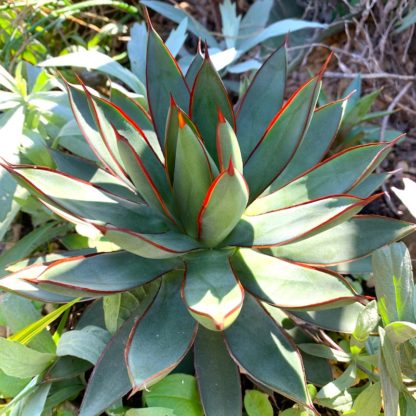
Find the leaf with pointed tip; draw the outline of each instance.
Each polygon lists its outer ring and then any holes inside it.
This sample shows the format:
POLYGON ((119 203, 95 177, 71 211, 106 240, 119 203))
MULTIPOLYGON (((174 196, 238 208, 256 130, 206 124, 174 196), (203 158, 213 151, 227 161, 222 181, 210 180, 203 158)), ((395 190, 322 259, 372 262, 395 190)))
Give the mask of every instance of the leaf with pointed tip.
POLYGON ((289 398, 305 405, 313 407, 307 390, 304 370, 299 352, 283 330, 257 302, 251 295, 247 294, 240 315, 232 326, 225 331, 225 340, 231 355, 238 365, 253 379, 289 398))
POLYGON ((50 303, 66 303, 72 301, 75 297, 69 297, 49 292, 24 279, 30 279, 35 278, 41 274, 45 270, 45 266, 41 264, 35 264, 0 279, 0 288, 6 291, 11 292, 29 299, 50 303))
POLYGON ((284 45, 277 50, 263 63, 262 67, 258 70, 250 84, 239 105, 237 115, 237 132, 243 158, 246 161, 275 115, 282 108, 286 82, 287 62, 286 45, 284 45))
POLYGON ((241 416, 242 401, 241 394, 241 387, 239 371, 237 367, 230 357, 223 340, 223 336, 221 333, 210 331, 200 326, 195 342, 194 350, 195 358, 195 369, 203 408, 205 416, 241 416))
POLYGON ((48 204, 58 214, 71 221, 69 217, 64 216, 66 212, 84 222, 101 225, 109 223, 119 227, 124 227, 140 231, 164 231, 166 228, 160 220, 152 215, 151 211, 147 207, 127 201, 96 186, 66 174, 46 168, 32 167, 24 165, 10 166, 5 167, 21 185, 29 189, 37 195, 41 201, 48 204))
POLYGON ((236 135, 231 125, 224 117, 219 109, 218 117, 218 121, 216 135, 216 144, 219 167, 220 171, 224 171, 227 167, 230 161, 231 160, 235 168, 241 173, 243 173, 243 163, 238 140, 236 135))
MULTIPOLYGON (((187 114, 179 109, 172 98, 167 120, 165 135, 165 146, 164 150, 165 164, 165 169, 168 175, 170 182, 173 183, 178 136, 179 134, 179 120, 191 129, 195 137, 200 138, 199 132, 194 124, 187 114)), ((210 164, 212 172, 218 172, 215 164, 208 154, 207 155, 210 164)))
POLYGON ((203 144, 191 128, 187 125, 181 116, 179 130, 176 149, 176 154, 174 170, 173 193, 175 202, 178 209, 178 214, 187 233, 196 239, 198 234, 197 223, 198 214, 205 196, 210 186, 214 176, 209 161, 209 156, 203 144))
POLYGON ((183 272, 173 272, 164 276, 160 289, 153 303, 143 317, 138 320, 131 332, 126 350, 126 358, 130 378, 135 391, 148 387, 162 378, 175 368, 190 348, 196 335, 197 323, 189 314, 179 295, 183 277, 183 272))
POLYGON ((168 259, 155 261, 137 256, 129 252, 119 251, 120 252, 99 253, 83 256, 66 258, 48 264, 46 270, 34 279, 26 279, 32 282, 39 284, 41 288, 49 289, 62 288, 64 293, 67 288, 69 293, 78 292, 82 295, 95 295, 115 293, 130 290, 143 285, 172 270, 181 266, 181 261, 173 259, 168 259))
POLYGON ((135 151, 127 139, 122 136, 118 136, 118 149, 125 168, 136 189, 147 203, 161 214, 166 216, 174 223, 176 222, 172 214, 172 196, 168 182, 163 167, 157 163, 153 165, 153 171, 149 171, 144 161, 135 151), (158 175, 155 174, 157 171, 158 175))
POLYGON ((348 219, 359 212, 363 207, 378 196, 366 200, 348 195, 329 196, 286 208, 255 216, 243 216, 241 221, 237 225, 223 244, 228 245, 263 247, 279 246, 320 233, 348 219))
POLYGON ((56 169, 62 172, 91 183, 109 192, 134 202, 143 203, 141 197, 131 191, 131 189, 123 182, 115 176, 86 159, 58 151, 52 150, 51 152, 56 165, 56 169))
POLYGON ((196 77, 192 90, 190 104, 190 115, 201 133, 206 148, 209 153, 216 163, 218 162, 216 152, 216 128, 218 117, 218 112, 220 109, 224 117, 230 123, 233 128, 235 127, 235 121, 233 109, 227 92, 218 73, 215 69, 206 51, 206 56, 196 77))
POLYGON ((350 191, 351 194, 362 198, 366 198, 373 194, 376 190, 380 188, 383 183, 392 175, 388 172, 384 172, 382 173, 376 173, 370 175, 353 187, 350 191))
POLYGON ((189 100, 189 90, 183 75, 177 63, 158 34, 151 27, 148 36, 146 69, 147 87, 150 113, 154 122, 154 125, 162 150, 164 146, 166 120, 169 108, 170 98, 172 96, 181 108, 188 108, 189 100))
POLYGON ((251 204, 247 211, 248 215, 254 215, 290 206, 329 195, 343 194, 347 193, 354 185, 370 174, 373 169, 386 157, 391 148, 390 143, 374 143, 347 149, 335 155, 309 170, 301 176, 280 189, 262 198, 259 198, 251 204))
POLYGON ((357 302, 353 304, 344 306, 341 308, 337 308, 325 310, 311 311, 291 311, 291 314, 304 321, 311 324, 327 330, 345 333, 353 333, 355 329, 356 323, 359 315, 364 308, 365 307, 361 304, 357 302))
POLYGON ((86 88, 82 89, 70 83, 66 83, 70 104, 76 120, 79 127, 86 140, 97 157, 112 174, 121 178, 126 177, 112 151, 115 143, 114 132, 106 119, 102 115, 97 114, 95 105, 90 95, 87 94, 88 90, 86 88), (109 135, 105 134, 109 131, 109 135))
POLYGON ((94 416, 101 413, 115 402, 124 396, 131 389, 131 385, 124 359, 125 350, 129 336, 137 318, 141 316, 152 301, 158 288, 157 286, 152 286, 147 296, 142 302, 131 318, 125 322, 111 339, 98 360, 96 365, 90 377, 82 403, 80 411, 80 416, 94 416))
POLYGON ((229 168, 217 177, 211 185, 207 192, 198 215, 198 237, 207 247, 214 247, 225 239, 239 221, 246 207, 248 200, 248 187, 242 175, 230 162, 229 168))
POLYGON ((170 231, 156 234, 143 234, 124 229, 120 229, 112 227, 105 227, 104 232, 107 239, 124 249, 139 256, 152 259, 165 259, 180 256, 201 247, 195 240, 186 235, 174 231, 170 231))
POLYGON ((313 167, 322 160, 326 154, 338 131, 342 118, 346 101, 345 99, 332 102, 319 108, 314 111, 311 122, 308 128, 304 138, 293 157, 284 169, 268 188, 268 192, 273 192, 285 185, 302 173, 313 167))
POLYGON ((370 254, 375 250, 385 245, 398 240, 415 231, 416 227, 414 224, 385 217, 365 215, 360 215, 321 233, 297 242, 269 249, 270 253, 277 257, 286 258, 292 261, 315 265, 322 265, 326 266, 340 264, 361 258, 370 254))
POLYGON ((187 82, 189 87, 192 88, 193 85, 196 77, 204 60, 203 56, 200 49, 200 43, 198 46, 198 50, 191 63, 186 73, 185 78, 187 82))
POLYGON ((185 281, 182 290, 182 296, 192 316, 208 329, 212 330, 221 331, 231 325, 237 317, 241 309, 244 297, 244 291, 234 275, 229 262, 229 257, 231 253, 227 250, 223 251, 217 251, 211 250, 188 256, 185 261, 186 265, 185 281))
POLYGON ((283 170, 290 161, 302 141, 311 120, 320 90, 322 76, 318 75, 306 83, 296 91, 275 116, 247 159, 244 168, 244 173, 250 189, 250 200, 252 201, 258 197, 274 180, 283 170))
POLYGON ((234 271, 246 290, 261 300, 282 308, 291 309, 333 308, 338 305, 351 303, 357 301, 357 296, 349 285, 339 274, 325 270, 320 270, 298 264, 285 261, 248 249, 240 249, 231 257, 231 263, 234 271), (319 287, 319 292, 315 289, 319 287))

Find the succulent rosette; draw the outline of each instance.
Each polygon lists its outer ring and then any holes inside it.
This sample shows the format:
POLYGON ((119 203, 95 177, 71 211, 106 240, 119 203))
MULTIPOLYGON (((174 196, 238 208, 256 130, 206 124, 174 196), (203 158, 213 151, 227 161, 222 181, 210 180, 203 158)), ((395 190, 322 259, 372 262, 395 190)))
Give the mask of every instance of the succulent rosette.
POLYGON ((368 269, 368 256, 375 250, 414 231, 414 225, 389 218, 357 214, 379 195, 372 196, 385 176, 372 173, 396 143, 377 142, 353 147, 325 158, 339 127, 347 98, 317 108, 323 70, 306 82, 284 103, 287 66, 286 45, 274 52, 259 70, 234 108, 220 77, 207 54, 198 54, 184 76, 158 34, 150 27, 147 51, 147 109, 121 90, 113 88, 109 100, 83 85, 66 84, 75 120, 96 157, 96 165, 67 153, 55 152, 56 168, 2 163, 20 185, 30 190, 47 208, 66 220, 101 234, 118 248, 113 251, 65 256, 56 261, 38 262, 0 279, 0 287, 28 297, 49 302, 65 302, 81 296, 84 301, 143 287, 145 295, 133 316, 119 328, 104 351, 91 375, 81 410, 83 416, 96 415, 130 391, 142 390, 171 372, 193 347, 201 397, 206 415, 241 415, 240 371, 259 384, 313 409, 306 382, 314 377, 310 361, 297 348, 293 339, 282 326, 285 317, 332 329, 341 313, 358 313, 365 301, 341 274, 368 269))

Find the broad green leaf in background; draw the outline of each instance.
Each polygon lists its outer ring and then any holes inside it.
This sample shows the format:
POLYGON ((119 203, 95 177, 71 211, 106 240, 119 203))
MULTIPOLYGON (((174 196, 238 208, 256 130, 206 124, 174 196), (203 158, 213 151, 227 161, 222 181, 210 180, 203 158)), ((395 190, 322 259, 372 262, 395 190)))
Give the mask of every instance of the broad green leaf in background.
POLYGON ((177 415, 172 409, 160 407, 150 407, 152 408, 131 409, 126 412, 125 416, 177 416, 177 415))
POLYGON ((246 390, 244 397, 244 406, 248 416, 273 416, 273 409, 271 404, 268 398, 268 395, 259 391, 255 390, 246 390))
POLYGON ((380 382, 376 382, 376 383, 368 385, 358 396, 355 400, 352 409, 351 413, 347 412, 346 415, 350 414, 354 416, 379 416, 382 403, 381 391, 381 387, 380 382))
POLYGON ((397 243, 380 249, 373 254, 373 268, 376 284, 376 292, 378 300, 379 311, 385 324, 396 321, 406 321, 413 322, 415 318, 412 304, 413 300, 414 285, 413 281, 412 264, 410 254, 404 243, 397 243))
POLYGON ((143 393, 144 402, 150 407, 165 407, 173 410, 175 415, 188 416, 203 416, 203 412, 198 393, 196 379, 192 376, 184 374, 173 374, 166 377, 143 393))
POLYGON ((24 345, 30 342, 34 337, 45 329, 55 320, 60 316, 67 310, 81 299, 78 298, 66 304, 61 306, 35 322, 20 330, 16 333, 9 337, 9 341, 16 341, 24 345))
POLYGON ((125 83, 135 92, 146 96, 146 90, 143 83, 130 71, 108 56, 98 51, 85 51, 74 52, 64 55, 47 59, 38 65, 42 67, 64 67, 62 66, 77 67, 95 69, 108 75, 112 76, 125 83))
POLYGON ((22 378, 34 377, 46 369, 52 363, 55 358, 55 355, 50 353, 41 353, 23 345, 18 342, 12 341, 2 338, 0 338, 0 369, 10 376, 22 378))
POLYGON ((110 334, 104 329, 94 326, 87 326, 80 330, 70 330, 62 335, 57 346, 56 354, 59 356, 64 356, 68 355, 77 357, 95 364, 106 346, 110 338, 110 334))
MULTIPOLYGON (((32 302, 22 297, 9 293, 0 295, 0 308, 1 324, 7 326, 13 334, 17 333, 38 320, 41 319, 41 314, 39 310, 35 308, 32 302)), ((42 352, 55 353, 56 346, 49 332, 45 329, 40 332, 29 342, 28 346, 38 351, 42 352)))

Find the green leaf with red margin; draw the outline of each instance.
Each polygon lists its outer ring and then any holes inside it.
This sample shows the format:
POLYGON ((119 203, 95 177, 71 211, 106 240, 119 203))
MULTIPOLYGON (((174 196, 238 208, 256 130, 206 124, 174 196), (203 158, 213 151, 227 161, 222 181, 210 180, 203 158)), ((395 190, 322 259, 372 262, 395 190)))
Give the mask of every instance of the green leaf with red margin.
POLYGON ((230 160, 230 164, 227 170, 220 174, 213 182, 208 190, 203 202, 197 218, 198 228, 198 239, 205 245, 209 247, 215 247, 225 239, 239 221, 246 207, 248 200, 248 187, 242 175, 233 165, 232 160, 230 160))
POLYGON ((42 264, 34 264, 0 279, 0 288, 8 292, 11 292, 29 299, 39 301, 50 303, 67 303, 73 300, 76 297, 69 297, 49 292, 39 287, 35 284, 25 279, 37 278, 46 268, 46 266, 42 264))
MULTIPOLYGON (((175 225, 176 221, 172 213, 172 193, 163 169, 160 165, 161 170, 160 175, 153 175, 147 168, 142 158, 136 152, 127 139, 117 133, 118 139, 118 149, 125 168, 136 189, 146 202, 150 206, 170 219, 175 225)), ((154 166, 159 168, 159 165, 154 166)))
POLYGON ((147 88, 150 112, 153 120, 155 129, 162 149, 164 148, 165 130, 170 100, 172 95, 181 108, 188 108, 189 102, 189 89, 182 73, 176 61, 167 48, 163 41, 151 26, 150 21, 148 19, 149 29, 147 48, 146 69, 147 88))
POLYGON ((181 267, 182 261, 174 259, 169 259, 154 261, 150 259, 143 258, 128 252, 119 251, 106 253, 96 253, 88 255, 66 258, 47 264, 47 268, 39 275, 33 278, 24 279, 36 284, 43 288, 52 292, 58 292, 72 297, 75 293, 79 296, 97 296, 130 290, 143 285, 172 270, 181 267))
POLYGON ((228 349, 232 357, 239 367, 243 369, 249 376, 263 385, 297 402, 313 408, 312 403, 307 390, 304 370, 300 354, 295 345, 281 328, 250 294, 246 294, 244 304, 241 312, 235 323, 225 331, 225 338, 228 349))
POLYGON ((218 73, 215 69, 209 57, 206 48, 205 58, 197 75, 191 92, 190 109, 189 113, 199 130, 207 150, 216 163, 218 162, 216 152, 216 129, 218 117, 218 111, 219 109, 234 129, 235 127, 235 119, 233 109, 227 92, 218 73))
POLYGON ((340 264, 352 261, 367 256, 380 247, 398 240, 415 231, 416 227, 414 224, 386 217, 366 215, 360 215, 354 217, 347 221, 321 233, 299 241, 278 247, 274 247, 268 250, 274 256, 308 264, 320 266, 324 266, 340 264))
POLYGON ((237 131, 243 160, 246 161, 275 115, 282 107, 286 83, 287 63, 286 43, 273 53, 272 53, 255 75, 241 101, 238 106, 237 116, 237 131))
POLYGON ((241 416, 242 408, 241 385, 239 372, 238 368, 232 360, 226 348, 222 333, 207 330, 203 327, 199 327, 194 347, 195 368, 202 405, 206 416, 241 416))
POLYGON ((275 258, 249 249, 239 249, 231 258, 231 264, 235 273, 246 290, 257 298, 276 306, 287 309, 318 309, 332 308, 354 302, 358 299, 352 288, 342 277, 336 273, 321 269, 321 270, 275 258))
POLYGON ((312 119, 304 138, 293 157, 285 168, 273 182, 267 190, 270 193, 282 187, 301 174, 314 166, 322 160, 327 153, 336 136, 341 123, 346 103, 346 99, 341 99, 327 104, 315 110, 313 114, 312 119))
POLYGON ((366 199, 359 198, 348 195, 333 195, 286 208, 255 216, 243 216, 228 238, 225 240, 224 245, 231 245, 262 248, 282 245, 320 233, 345 221, 357 213, 367 204, 379 196, 379 195, 366 199))
POLYGON ((382 173, 376 173, 370 175, 360 182, 350 190, 350 193, 354 195, 359 197, 366 198, 373 194, 376 190, 380 188, 383 183, 391 176, 391 172, 384 172, 382 173))
POLYGON ((241 173, 243 172, 243 163, 238 140, 236 135, 231 125, 224 117, 220 109, 218 111, 218 121, 216 133, 216 145, 218 158, 219 168, 221 172, 227 169, 229 161, 231 160, 235 168, 241 173))
POLYGON ((264 134, 246 160, 244 168, 244 174, 250 189, 250 201, 255 200, 278 176, 289 163, 303 139, 312 117, 320 90, 321 82, 321 75, 317 75, 297 90, 279 111, 269 125, 264 134))
POLYGON ((241 309, 244 297, 244 290, 236 278, 230 265, 229 258, 232 253, 230 250, 219 251, 211 250, 188 255, 185 260, 186 268, 184 284, 182 290, 182 296, 187 307, 192 316, 204 326, 209 329, 215 331, 221 331, 230 326, 236 319, 241 309))
POLYGON ((125 229, 119 229, 109 226, 105 227, 101 227, 101 231, 105 234, 107 240, 130 252, 142 257, 153 259, 165 259, 180 256, 196 249, 201 248, 200 244, 186 235, 173 231, 155 234, 144 234, 138 233, 125 229))
POLYGON ((132 386, 131 385, 126 365, 124 359, 125 350, 130 333, 138 317, 142 316, 145 311, 153 300, 158 288, 152 285, 145 299, 143 299, 139 306, 130 319, 126 321, 114 335, 109 342, 100 357, 89 379, 80 410, 80 416, 94 416, 103 412, 115 402, 128 393, 132 386))
POLYGON ((179 117, 179 130, 176 149, 176 154, 174 172, 173 190, 174 200, 181 220, 186 232, 195 239, 198 235, 197 220, 200 209, 205 196, 214 178, 209 160, 209 156, 204 146, 191 127, 187 125, 181 113, 178 113, 179 117))
POLYGON ((97 186, 122 198, 127 199, 133 202, 140 203, 144 202, 140 196, 135 193, 123 182, 120 179, 86 159, 66 153, 60 151, 52 150, 51 153, 54 161, 56 165, 56 169, 61 172, 71 175, 97 186))
MULTIPOLYGON (((359 315, 365 307, 360 303, 357 302, 350 305, 342 306, 344 307, 325 310, 307 311, 291 311, 290 314, 304 321, 305 322, 326 330, 345 333, 353 333, 359 315)), ((270 306, 265 306, 269 313, 273 314, 272 310, 277 308, 270 306)))
POLYGON ((162 232, 166 230, 166 226, 157 217, 153 216, 149 208, 121 198, 89 183, 63 173, 46 168, 35 167, 24 165, 13 166, 9 165, 3 165, 20 184, 37 195, 42 202, 59 215, 72 222, 84 222, 100 226, 108 223, 118 227, 123 227, 142 232, 162 232))
POLYGON ((199 38, 197 52, 192 61, 186 73, 185 78, 188 84, 188 86, 192 89, 193 84, 202 64, 204 60, 204 59, 201 48, 201 41, 199 38))
POLYGON ((331 157, 308 171, 282 188, 262 198, 259 198, 250 205, 247 210, 247 214, 251 215, 255 215, 283 208, 329 195, 343 194, 348 193, 352 187, 370 174, 387 155, 391 149, 391 143, 374 143, 359 146, 347 149, 331 157))
MULTIPOLYGON (((145 137, 147 142, 159 159, 163 161, 163 152, 153 126, 152 119, 146 109, 142 107, 140 103, 126 95, 120 90, 116 88, 111 88, 111 102, 129 120, 133 126, 138 127, 139 133, 145 137)), ((135 146, 135 141, 132 139, 132 145, 135 146)))
POLYGON ((197 323, 189 314, 180 297, 180 290, 183 278, 183 272, 171 272, 163 277, 160 289, 153 303, 148 310, 137 322, 130 335, 125 355, 131 381, 135 392, 150 386, 158 381, 174 369, 192 346, 197 331, 197 323))
MULTIPOLYGON (((115 159, 112 153, 112 147, 107 140, 111 140, 112 137, 108 138, 101 134, 101 128, 104 127, 97 124, 97 116, 91 106, 91 102, 86 93, 87 90, 80 89, 74 85, 66 82, 70 104, 76 121, 83 135, 91 148, 97 157, 110 172, 114 175, 125 179, 125 175, 119 164, 115 159)), ((109 127, 107 121, 104 121, 106 129, 109 127)))
MULTIPOLYGON (((192 131, 195 136, 202 142, 199 132, 194 124, 187 114, 178 107, 172 96, 169 110, 165 135, 165 149, 164 147, 165 168, 170 182, 173 183, 177 145, 177 143, 179 132, 179 118, 181 119, 181 123, 185 123, 192 131)), ((211 169, 215 177, 218 173, 218 170, 211 157, 207 154, 211 169)))

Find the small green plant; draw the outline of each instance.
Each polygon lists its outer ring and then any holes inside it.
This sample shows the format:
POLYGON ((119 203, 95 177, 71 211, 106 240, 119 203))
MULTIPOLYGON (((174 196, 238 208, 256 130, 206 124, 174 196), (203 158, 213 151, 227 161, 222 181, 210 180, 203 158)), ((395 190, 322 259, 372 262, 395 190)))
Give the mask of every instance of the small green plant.
POLYGON ((242 407, 240 370, 260 385, 277 392, 315 412, 307 380, 325 379, 309 354, 301 354, 296 345, 302 338, 301 333, 284 329, 288 317, 295 317, 295 323, 313 322, 316 327, 339 329, 342 315, 357 318, 368 299, 357 294, 342 276, 328 268, 365 258, 375 250, 414 231, 414 224, 378 216, 356 215, 372 199, 372 172, 389 152, 394 143, 374 143, 353 147, 321 162, 339 127, 346 101, 341 99, 316 109, 324 68, 296 91, 285 104, 283 100, 287 68, 285 46, 273 53, 260 69, 235 109, 208 55, 196 57, 185 76, 149 22, 146 70, 148 111, 141 104, 115 88, 109 101, 86 86, 66 83, 74 117, 98 161, 97 166, 65 153, 56 157, 58 168, 2 162, 2 166, 44 205, 91 236, 101 236, 107 241, 106 250, 93 253, 67 253, 57 260, 53 257, 22 268, 0 280, 0 287, 30 298, 65 303, 81 296, 84 300, 103 298, 106 334, 88 326, 64 333, 57 347, 57 356, 73 355, 95 365, 79 412, 83 416, 98 415, 130 392, 146 390, 173 370, 193 348, 199 390, 205 415, 240 415, 242 407))

